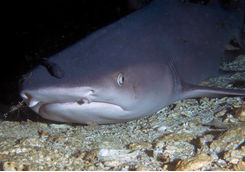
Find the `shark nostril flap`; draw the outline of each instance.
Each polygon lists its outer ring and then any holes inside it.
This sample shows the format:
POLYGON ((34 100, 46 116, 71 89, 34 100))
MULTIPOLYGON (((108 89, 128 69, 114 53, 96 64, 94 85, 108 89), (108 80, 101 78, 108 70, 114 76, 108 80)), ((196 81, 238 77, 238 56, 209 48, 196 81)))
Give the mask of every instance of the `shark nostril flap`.
POLYGON ((39 103, 39 101, 35 100, 31 100, 29 103, 29 107, 33 107, 39 103))
POLYGON ((24 102, 26 102, 27 103, 29 107, 33 107, 39 103, 39 101, 32 99, 32 98, 28 93, 24 92, 22 92, 21 95, 22 99, 23 97, 24 102))
POLYGON ((32 98, 31 97, 28 93, 24 92, 23 93, 22 91, 21 96, 24 100, 28 100, 32 98))

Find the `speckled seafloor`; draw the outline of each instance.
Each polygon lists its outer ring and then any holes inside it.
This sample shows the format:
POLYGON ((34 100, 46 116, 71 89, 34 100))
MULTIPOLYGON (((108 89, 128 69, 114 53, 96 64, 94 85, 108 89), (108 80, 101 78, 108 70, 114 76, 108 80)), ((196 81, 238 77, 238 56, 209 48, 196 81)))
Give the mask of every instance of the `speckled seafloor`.
MULTIPOLYGON (((34 122, 30 121, 22 122, 0 121, 0 170, 245 170, 245 106, 241 97, 226 97, 222 98, 204 98, 183 100, 164 108, 156 114, 137 120, 124 123, 105 125, 94 125, 88 126, 34 122)), ((245 73, 237 73, 211 79, 202 83, 202 85, 216 86, 228 88, 238 86, 234 80, 245 80, 245 73)), ((243 64, 245 56, 241 56, 236 60, 240 62, 233 62, 230 66, 234 67, 237 64, 243 64)))

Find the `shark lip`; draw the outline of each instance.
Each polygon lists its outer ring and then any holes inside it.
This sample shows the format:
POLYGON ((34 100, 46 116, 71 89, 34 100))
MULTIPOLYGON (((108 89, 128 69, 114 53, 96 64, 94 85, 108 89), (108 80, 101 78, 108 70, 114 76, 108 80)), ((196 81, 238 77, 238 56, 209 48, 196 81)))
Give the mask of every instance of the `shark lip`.
POLYGON ((45 103, 41 105, 40 104, 33 108, 32 109, 42 117, 46 119, 63 122, 79 123, 83 123, 87 124, 91 121, 93 121, 99 124, 107 123, 111 123, 115 121, 125 120, 129 118, 130 118, 129 111, 125 110, 120 106, 115 104, 103 102, 98 102, 94 101, 90 103, 85 103, 81 105, 76 102, 69 101, 71 102, 54 103, 56 102, 45 103))
POLYGON ((87 105, 91 105, 92 107, 94 103, 95 104, 106 105, 107 107, 110 106, 119 108, 123 111, 126 111, 123 107, 117 104, 107 102, 99 101, 92 101, 85 98, 82 99, 78 101, 59 102, 50 102, 46 103, 38 101, 32 101, 27 105, 31 108, 35 111, 35 112, 40 113, 40 109, 44 108, 45 106, 58 104, 60 105, 64 104, 62 105, 72 104, 77 105, 82 107, 83 106, 86 104, 87 105))

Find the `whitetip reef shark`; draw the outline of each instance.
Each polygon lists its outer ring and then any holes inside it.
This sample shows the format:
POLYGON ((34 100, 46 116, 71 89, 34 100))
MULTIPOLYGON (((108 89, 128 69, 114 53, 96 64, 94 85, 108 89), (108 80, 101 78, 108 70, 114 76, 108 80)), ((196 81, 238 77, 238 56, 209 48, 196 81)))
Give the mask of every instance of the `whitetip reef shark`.
POLYGON ((103 124, 122 122, 140 118, 149 115, 174 102, 186 98, 192 98, 204 96, 212 97, 219 96, 238 96, 245 95, 245 91, 207 87, 196 85, 201 81, 211 76, 219 74, 220 57, 224 57, 224 49, 231 39, 240 40, 244 14, 240 9, 228 11, 220 7, 213 5, 202 6, 198 4, 184 3, 177 0, 154 0, 142 9, 135 12, 106 27, 102 28, 67 48, 47 59, 39 66, 26 75, 20 94, 28 106, 44 118, 51 120, 62 122, 86 124, 92 122, 103 124))

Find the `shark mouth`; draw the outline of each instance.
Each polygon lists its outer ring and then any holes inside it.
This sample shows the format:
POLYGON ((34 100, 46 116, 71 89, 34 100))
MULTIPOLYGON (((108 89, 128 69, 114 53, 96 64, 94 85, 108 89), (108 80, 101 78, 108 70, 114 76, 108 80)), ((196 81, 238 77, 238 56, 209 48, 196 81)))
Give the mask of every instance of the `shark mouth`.
POLYGON ((86 90, 86 94, 77 94, 82 92, 80 91, 75 92, 74 90, 68 94, 58 94, 64 92, 61 90, 55 90, 50 89, 49 91, 45 90, 28 90, 30 91, 25 90, 21 92, 21 95, 27 105, 34 111, 44 118, 51 120, 63 122, 80 123, 89 123, 92 121, 96 123, 102 124, 109 123, 113 123, 117 122, 121 120, 128 120, 130 117, 127 110, 125 110, 122 106, 109 102, 100 101, 96 101, 96 97, 93 90, 86 90), (84 95, 84 98, 80 98, 76 95, 84 95))

